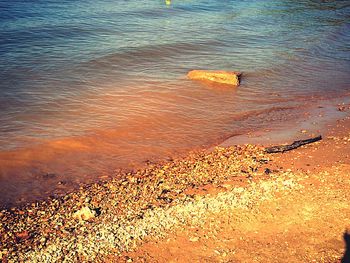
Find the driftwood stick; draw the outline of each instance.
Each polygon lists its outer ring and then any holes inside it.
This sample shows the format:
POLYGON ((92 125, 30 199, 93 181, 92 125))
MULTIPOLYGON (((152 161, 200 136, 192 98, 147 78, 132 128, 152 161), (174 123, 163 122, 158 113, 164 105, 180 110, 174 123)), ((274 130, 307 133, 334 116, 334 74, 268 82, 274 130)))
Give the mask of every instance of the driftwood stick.
POLYGON ((319 136, 312 138, 304 140, 295 141, 291 144, 287 145, 283 145, 270 147, 265 148, 265 152, 268 153, 273 153, 284 152, 292 150, 301 146, 304 145, 316 142, 322 139, 322 137, 320 134, 319 136))

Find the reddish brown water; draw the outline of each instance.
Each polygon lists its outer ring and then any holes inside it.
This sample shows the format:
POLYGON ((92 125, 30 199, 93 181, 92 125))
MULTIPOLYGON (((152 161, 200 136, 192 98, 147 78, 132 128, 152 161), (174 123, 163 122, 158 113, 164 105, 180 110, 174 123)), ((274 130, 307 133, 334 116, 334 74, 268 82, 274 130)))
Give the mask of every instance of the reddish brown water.
MULTIPOLYGON (((137 114, 128 118, 116 127, 90 127, 84 135, 64 137, 57 139, 45 138, 25 139, 26 146, 0 151, 1 183, 3 191, 1 197, 2 204, 16 204, 40 199, 53 194, 59 195, 85 184, 117 176, 119 169, 127 170, 141 168, 149 161, 156 162, 179 156, 192 150, 206 148, 219 143, 230 137, 265 130, 275 130, 281 135, 281 129, 288 128, 284 133, 291 132, 290 125, 306 118, 309 112, 321 105, 330 104, 320 98, 306 101, 302 97, 296 102, 290 102, 277 96, 271 96, 265 99, 251 97, 244 103, 240 102, 240 94, 246 88, 244 84, 237 89, 208 86, 190 82, 184 89, 180 97, 179 93, 153 92, 141 92, 131 100, 121 102, 111 95, 100 95, 97 99, 107 105, 116 105, 132 112, 133 105, 143 106, 147 114, 137 114), (268 106, 259 110, 254 109, 255 101, 268 106), (245 105, 244 109, 240 109, 241 105, 245 105), (277 107, 272 105, 286 105, 277 107)), ((92 108, 89 106, 66 118, 80 118, 82 114, 104 116, 106 113, 96 106, 92 108)), ((75 123, 76 128, 81 124, 75 123)), ((296 133, 299 128, 294 129, 296 133)))

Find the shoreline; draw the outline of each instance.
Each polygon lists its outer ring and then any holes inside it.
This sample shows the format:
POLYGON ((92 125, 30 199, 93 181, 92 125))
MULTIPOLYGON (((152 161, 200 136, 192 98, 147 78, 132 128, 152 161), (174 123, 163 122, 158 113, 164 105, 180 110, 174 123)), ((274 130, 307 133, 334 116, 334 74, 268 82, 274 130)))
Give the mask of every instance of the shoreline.
POLYGON ((348 1, 253 1, 166 1, 80 1, 4 1, 0 19, 2 23, 0 87, 0 262, 165 262, 222 262, 263 263, 297 262, 350 263, 350 26, 349 22, 350 8, 348 1), (307 139, 310 143, 283 153, 272 153, 271 146, 275 149, 307 139), (216 83, 224 72, 235 72, 234 85, 216 83), (209 73, 210 82, 195 81, 194 72, 209 73))
MULTIPOLYGON (((253 195, 259 200, 245 207, 233 207, 229 201, 225 203, 230 207, 213 213, 209 211, 205 213, 201 223, 190 224, 160 240, 152 240, 141 245, 134 251, 127 253, 117 259, 133 262, 166 262, 170 258, 174 262, 279 262, 349 262, 350 201, 350 115, 345 118, 337 121, 324 136, 323 140, 285 153, 272 154, 271 160, 268 164, 268 172, 277 175, 273 180, 263 179, 262 183, 264 191, 273 195, 266 198, 258 192, 253 195), (282 186, 277 185, 282 182, 282 186)), ((203 192, 201 198, 213 198, 212 205, 223 198, 218 194, 210 197, 210 193, 203 192)), ((229 189, 222 189, 218 191, 223 195, 231 194, 229 189)), ((249 187, 245 187, 245 193, 249 193, 249 187)), ((259 187, 259 183, 254 184, 259 187)))
MULTIPOLYGON (((242 169, 248 171, 260 164, 257 156, 262 154, 261 150, 253 146, 226 148, 222 148, 210 154, 204 152, 193 154, 183 159, 177 160, 160 166, 154 165, 133 174, 126 174, 124 179, 116 179, 84 188, 67 195, 60 199, 54 199, 30 206, 1 211, 0 220, 2 222, 1 243, 6 245, 7 252, 21 255, 18 259, 25 259, 21 253, 34 244, 34 248, 45 247, 53 253, 56 248, 55 243, 63 244, 61 238, 66 235, 69 237, 64 247, 70 246, 77 246, 86 239, 84 235, 76 244, 75 236, 82 236, 81 228, 89 229, 93 234, 97 228, 108 226, 112 228, 109 232, 114 233, 111 242, 122 251, 128 248, 129 238, 123 242, 114 238, 115 232, 124 231, 130 227, 128 222, 132 222, 143 217, 146 212, 150 213, 155 207, 165 208, 170 207, 179 202, 189 202, 193 199, 193 195, 185 192, 189 189, 211 184, 219 184, 229 176, 240 173, 242 169), (92 224, 82 220, 76 220, 73 215, 82 208, 87 206, 93 211, 99 211, 100 215, 92 218, 92 224), (124 228, 114 227, 118 224, 124 224, 124 228), (216 159, 223 159, 223 163, 217 163, 216 159), (118 217, 117 222, 114 217, 118 217)), ((97 251, 90 251, 90 255, 93 259, 99 255, 93 255, 102 249, 99 247, 97 251)), ((245 174, 237 177, 238 183, 246 178, 245 174)), ((96 240, 90 245, 99 244, 96 240)), ((107 231, 103 229, 98 233, 107 231)), ((129 234, 125 232, 124 237, 129 234)))
POLYGON ((146 157, 139 161, 131 160, 130 163, 119 160, 119 156, 125 155, 124 160, 128 155, 127 150, 99 140, 97 137, 105 137, 112 136, 109 132, 91 137, 87 136, 80 138, 69 138, 47 142, 48 144, 38 145, 33 148, 28 148, 5 152, 0 152, 0 165, 2 169, 2 181, 5 194, 0 208, 10 208, 14 206, 22 206, 30 202, 43 201, 51 197, 63 196, 85 185, 89 185, 111 179, 120 174, 147 168, 148 163, 164 163, 168 160, 183 158, 194 152, 205 150, 209 151, 218 146, 224 147, 238 145, 249 144, 269 146, 273 144, 282 144, 294 140, 303 139, 325 132, 327 125, 345 116, 344 112, 338 111, 337 107, 342 104, 349 104, 350 97, 334 98, 328 101, 324 100, 314 101, 312 105, 298 110, 301 116, 294 116, 285 123, 283 119, 275 121, 272 113, 272 126, 254 130, 250 129, 247 133, 234 135, 229 137, 222 136, 200 145, 188 147, 188 149, 179 149, 174 151, 165 149, 163 155, 154 154, 152 158, 147 158, 151 150, 144 152, 141 148, 141 153, 137 153, 139 157, 144 153, 146 157), (17 191, 17 187, 22 190, 17 191))
POLYGON ((83 187, 58 199, 53 199, 0 212, 1 232, 1 260, 27 260, 32 261, 55 260, 95 260, 101 263, 110 257, 112 262, 119 261, 136 254, 124 255, 129 251, 148 243, 157 242, 189 225, 197 225, 191 221, 192 212, 196 211, 198 218, 206 217, 206 207, 213 206, 217 214, 228 204, 236 209, 250 209, 267 200, 273 200, 278 193, 297 191, 302 184, 300 180, 306 180, 309 175, 304 173, 314 167, 316 172, 327 170, 335 159, 340 157, 346 161, 349 156, 349 149, 342 139, 336 139, 349 134, 350 128, 350 121, 348 117, 343 120, 337 121, 337 125, 330 129, 322 141, 284 154, 268 155, 263 152, 263 148, 251 145, 217 148, 212 151, 203 151, 192 153, 186 157, 161 164, 150 164, 145 169, 113 179, 83 187), (339 147, 336 152, 332 152, 333 158, 323 156, 329 154, 328 150, 323 155, 312 151, 326 147, 339 147), (77 212, 81 211, 86 206, 92 215, 90 219, 86 220, 76 217, 77 212), (316 158, 300 159, 304 152, 316 158), (238 200, 235 204, 226 202, 233 199, 238 200), (89 239, 88 245, 86 241, 87 235, 89 239), (313 159, 320 162, 312 163, 313 159))

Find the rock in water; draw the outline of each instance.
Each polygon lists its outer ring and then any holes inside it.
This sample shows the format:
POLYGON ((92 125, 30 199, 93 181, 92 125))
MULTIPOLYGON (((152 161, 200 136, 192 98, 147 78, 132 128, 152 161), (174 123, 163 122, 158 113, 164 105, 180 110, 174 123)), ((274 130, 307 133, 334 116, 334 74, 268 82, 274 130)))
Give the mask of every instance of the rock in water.
POLYGON ((89 207, 85 206, 73 214, 73 218, 78 219, 80 221, 82 220, 87 221, 95 217, 95 211, 91 210, 89 207))
POLYGON ((193 70, 189 72, 188 71, 187 77, 194 80, 205 80, 224 84, 238 86, 240 83, 240 78, 241 74, 240 72, 224 71, 217 71, 197 70, 193 70))

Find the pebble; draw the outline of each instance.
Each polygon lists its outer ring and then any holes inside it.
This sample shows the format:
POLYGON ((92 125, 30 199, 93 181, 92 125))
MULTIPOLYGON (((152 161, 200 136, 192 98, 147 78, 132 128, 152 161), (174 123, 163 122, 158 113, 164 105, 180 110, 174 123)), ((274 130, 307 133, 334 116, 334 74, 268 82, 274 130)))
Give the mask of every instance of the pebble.
MULTIPOLYGON (((73 214, 73 218, 77 219, 81 221, 83 221, 81 220, 87 221, 95 217, 95 212, 89 208, 90 207, 85 206, 73 214)), ((57 225, 59 225, 58 223, 57 225)))
POLYGON ((199 237, 191 237, 189 240, 189 241, 194 242, 198 242, 199 241, 199 237))
MULTIPOLYGON (((283 178, 288 178, 292 174, 279 172, 268 174, 273 179, 263 186, 251 181, 248 188, 229 186, 225 192, 206 196, 194 195, 194 199, 183 193, 211 184, 215 186, 224 185, 227 180, 238 177, 245 178, 241 171, 247 171, 254 174, 254 178, 260 175, 265 175, 263 169, 257 169, 269 159, 261 148, 250 145, 225 148, 216 147, 211 153, 198 151, 182 159, 172 160, 165 164, 152 164, 144 169, 126 174, 119 174, 105 182, 83 187, 60 198, 30 205, 21 209, 14 208, 13 212, 6 210, 2 211, 0 234, 0 242, 8 252, 9 261, 26 261, 31 262, 54 261, 61 261, 76 262, 79 257, 87 258, 91 261, 103 261, 108 254, 116 254, 134 249, 148 236, 155 238, 162 238, 182 225, 201 224, 208 212, 213 213, 238 207, 248 207, 257 202, 261 197, 268 198, 272 192, 279 188, 284 189, 283 178), (30 233, 39 233, 31 236, 31 246, 25 242, 14 244, 11 240, 11 235, 24 229, 30 233), (101 214, 97 217, 94 209, 90 205, 98 205, 101 214), (29 206, 32 213, 22 214, 15 213, 15 211, 29 211, 29 206), (280 181, 274 180, 281 177, 280 181)), ((296 183, 289 182, 286 188, 297 187, 296 183)), ((198 242, 200 237, 191 237, 190 242, 198 242)))

